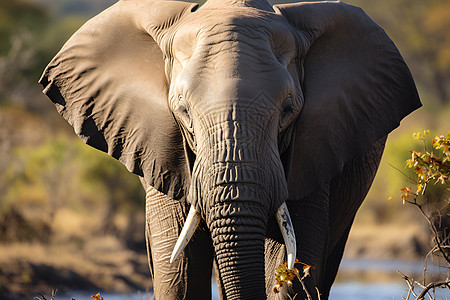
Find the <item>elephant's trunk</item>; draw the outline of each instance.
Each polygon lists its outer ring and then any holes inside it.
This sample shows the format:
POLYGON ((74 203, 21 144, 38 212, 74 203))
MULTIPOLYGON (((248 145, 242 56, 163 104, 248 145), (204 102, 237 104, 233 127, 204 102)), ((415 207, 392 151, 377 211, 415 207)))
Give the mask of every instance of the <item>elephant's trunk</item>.
POLYGON ((261 164, 248 159, 243 162, 215 162, 209 166, 202 179, 202 196, 201 209, 210 231, 216 256, 220 280, 226 295, 226 299, 265 299, 264 239, 270 208, 270 198, 263 186, 273 186, 273 183, 265 182, 269 176, 264 177, 264 168, 261 168, 261 164))
MULTIPOLYGON (((264 243, 267 219, 267 206, 262 204, 266 197, 264 191, 252 184, 238 183, 219 185, 208 192, 209 201, 204 201, 212 204, 207 211, 205 219, 211 233, 221 283, 227 299, 265 299, 264 243), (257 198, 252 199, 247 196, 251 195, 257 198)), ((200 213, 193 206, 176 246, 172 258, 177 256, 184 246, 177 245, 189 240, 200 219, 200 213)))
POLYGON ((267 220, 272 216, 287 197, 287 189, 284 172, 281 163, 276 142, 272 141, 262 129, 253 127, 259 123, 240 122, 228 120, 215 126, 205 127, 205 135, 206 139, 199 143, 196 160, 194 164, 189 200, 196 210, 206 222, 209 228, 215 251, 220 279, 227 299, 265 299, 264 244, 267 220))
POLYGON ((264 252, 264 244, 265 222, 261 218, 265 213, 260 205, 252 203, 222 203, 211 208, 210 213, 210 220, 208 220, 216 256, 220 279, 226 294, 226 299, 265 299, 264 252))

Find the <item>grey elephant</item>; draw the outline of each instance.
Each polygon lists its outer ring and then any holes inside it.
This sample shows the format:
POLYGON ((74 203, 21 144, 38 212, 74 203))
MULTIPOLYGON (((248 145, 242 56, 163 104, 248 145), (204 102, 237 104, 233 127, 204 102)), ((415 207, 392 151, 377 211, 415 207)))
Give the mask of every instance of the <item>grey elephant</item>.
POLYGON ((72 126, 83 141, 121 161, 129 170, 139 176, 146 191, 146 235, 150 268, 154 282, 154 292, 157 299, 211 299, 211 272, 214 263, 220 296, 224 299, 262 299, 297 295, 298 300, 307 295, 298 282, 274 295, 275 268, 286 260, 288 269, 294 267, 295 259, 312 266, 311 275, 306 281, 306 289, 312 298, 326 299, 337 272, 353 219, 372 182, 382 155, 387 134, 399 125, 399 121, 421 105, 412 76, 397 49, 385 33, 359 8, 338 2, 314 2, 270 6, 265 0, 210 0, 201 6, 187 2, 147 0, 121 0, 88 22, 76 32, 46 68, 40 82, 60 113, 72 126))

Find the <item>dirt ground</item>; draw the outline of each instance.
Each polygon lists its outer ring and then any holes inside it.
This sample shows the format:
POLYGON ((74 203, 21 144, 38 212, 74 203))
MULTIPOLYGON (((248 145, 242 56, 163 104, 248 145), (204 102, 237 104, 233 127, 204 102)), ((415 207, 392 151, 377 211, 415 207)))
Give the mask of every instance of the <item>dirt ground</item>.
POLYGON ((110 236, 92 241, 82 249, 77 249, 72 246, 32 244, 17 243, 6 245, 0 245, 0 299, 14 299, 13 295, 24 297, 36 296, 40 293, 49 295, 52 289, 58 288, 59 293, 69 290, 88 290, 95 294, 100 291, 133 292, 140 290, 144 291, 151 288, 151 283, 146 254, 126 249, 115 239, 110 236))
POLYGON ((384 224, 376 224, 360 222, 356 222, 355 226, 352 227, 344 254, 344 258, 354 259, 356 258, 363 259, 402 260, 412 261, 419 260, 429 251, 430 247, 429 233, 423 222, 399 222, 384 224))

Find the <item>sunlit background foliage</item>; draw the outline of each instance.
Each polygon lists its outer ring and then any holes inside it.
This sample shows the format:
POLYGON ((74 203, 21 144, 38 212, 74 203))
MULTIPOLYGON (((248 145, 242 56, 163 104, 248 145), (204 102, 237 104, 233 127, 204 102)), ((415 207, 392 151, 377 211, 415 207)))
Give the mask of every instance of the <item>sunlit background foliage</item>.
MULTIPOLYGON (((106 155, 86 146, 77 138, 72 129, 57 113, 53 105, 42 93, 37 81, 45 66, 75 30, 88 19, 116 1, 107 0, 0 0, 0 246, 16 243, 63 244, 73 245, 82 251, 95 238, 112 237, 132 249, 144 254, 144 193, 137 178, 127 172, 123 166, 106 155)), ((450 128, 450 0, 349 0, 348 2, 362 7, 377 23, 381 25, 395 42, 410 67, 416 82, 424 107, 404 121, 401 127, 390 136, 378 176, 371 191, 356 220, 358 226, 386 224, 404 224, 408 222, 422 222, 413 210, 403 210, 401 201, 387 201, 387 197, 396 193, 408 180, 400 172, 409 172, 404 167, 404 162, 409 156, 408 150, 416 147, 410 133, 429 128, 433 134, 445 134, 450 128)), ((442 191, 437 189, 429 195, 439 201, 442 191)), ((0 272, 0 278, 6 274, 4 270, 0 272)), ((0 291, 6 287, 0 283, 0 291)), ((268 1, 274 3, 280 3, 284 1, 268 1)))

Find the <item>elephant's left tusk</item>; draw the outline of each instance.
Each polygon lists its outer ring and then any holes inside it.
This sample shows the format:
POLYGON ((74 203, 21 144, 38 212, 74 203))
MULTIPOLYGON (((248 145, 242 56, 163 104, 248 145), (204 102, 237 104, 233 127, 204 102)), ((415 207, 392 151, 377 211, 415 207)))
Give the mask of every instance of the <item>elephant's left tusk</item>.
POLYGON ((286 203, 285 202, 280 206, 275 215, 277 221, 284 239, 286 248, 287 256, 287 265, 288 269, 292 269, 294 267, 296 256, 296 242, 294 229, 291 220, 286 203))
POLYGON ((185 223, 171 255, 170 262, 171 264, 175 260, 184 249, 193 235, 201 219, 199 214, 191 204, 190 210, 185 223))

